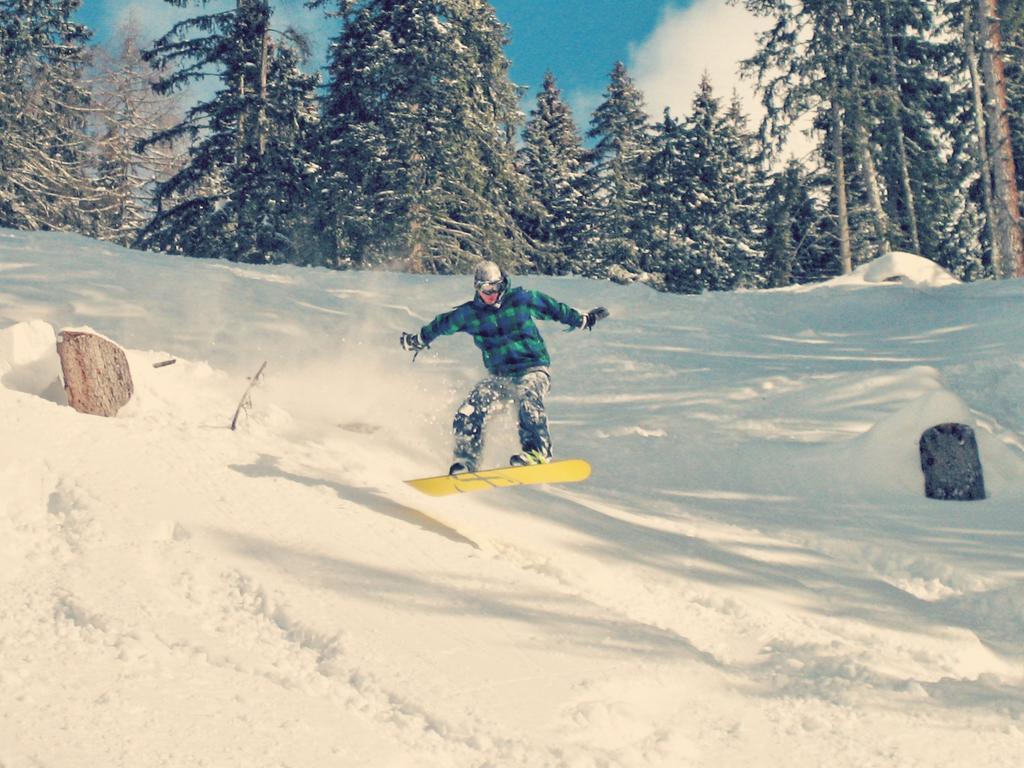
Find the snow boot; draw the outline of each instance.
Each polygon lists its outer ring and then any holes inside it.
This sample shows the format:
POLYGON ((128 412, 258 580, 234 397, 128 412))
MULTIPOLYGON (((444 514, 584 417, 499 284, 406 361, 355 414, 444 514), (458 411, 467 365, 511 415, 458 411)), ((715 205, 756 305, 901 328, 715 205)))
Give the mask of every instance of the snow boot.
POLYGON ((514 467, 519 466, 525 466, 549 463, 552 457, 545 455, 539 451, 526 451, 513 455, 509 461, 509 465, 514 467))

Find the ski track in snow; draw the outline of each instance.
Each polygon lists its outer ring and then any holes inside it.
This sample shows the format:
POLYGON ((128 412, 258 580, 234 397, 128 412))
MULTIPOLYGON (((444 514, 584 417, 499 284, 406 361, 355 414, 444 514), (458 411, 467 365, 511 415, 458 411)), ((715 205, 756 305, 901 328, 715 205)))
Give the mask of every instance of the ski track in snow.
MULTIPOLYGON (((1018 766, 1024 753, 1024 528, 1019 511, 1024 500, 1024 349, 1013 314, 1023 291, 1016 282, 942 288, 856 285, 816 291, 681 297, 576 280, 522 279, 578 306, 608 305, 613 317, 590 335, 544 327, 557 367, 549 407, 558 454, 587 456, 596 470, 588 483, 429 500, 399 482, 445 464, 451 410, 480 369, 472 344, 455 336, 409 365, 396 336, 460 300, 465 280, 216 265, 127 252, 80 238, 0 231, 0 311, 10 323, 41 319, 59 328, 88 325, 128 347, 137 393, 116 420, 81 416, 46 396, 43 361, 0 373, 0 736, 0 766, 650 766, 1018 766), (915 447, 920 425, 951 416, 975 419, 992 499, 966 506, 921 499, 915 447), (238 433, 226 427, 247 380, 262 358, 271 362, 238 433)), ((491 460, 509 453, 511 422, 504 416, 492 424, 491 460)))

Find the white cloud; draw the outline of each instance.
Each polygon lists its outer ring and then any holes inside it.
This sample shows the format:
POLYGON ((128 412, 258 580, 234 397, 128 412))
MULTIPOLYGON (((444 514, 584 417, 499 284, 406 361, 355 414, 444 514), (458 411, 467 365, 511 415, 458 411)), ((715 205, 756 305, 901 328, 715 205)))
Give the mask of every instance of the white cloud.
POLYGON ((633 47, 630 70, 639 88, 644 92, 648 111, 658 119, 666 106, 678 117, 689 113, 703 72, 708 71, 716 97, 725 101, 729 100, 735 88, 752 120, 759 120, 763 111, 754 92, 752 81, 740 78, 738 63, 756 52, 756 34, 767 27, 766 20, 755 17, 743 8, 720 0, 698 0, 685 9, 666 8, 660 23, 648 39, 633 47))
MULTIPOLYGON (((678 118, 688 115, 702 75, 708 73, 715 96, 726 106, 735 91, 740 98, 752 129, 757 127, 765 113, 754 87, 754 79, 740 76, 740 62, 756 53, 758 34, 769 27, 770 19, 756 17, 740 6, 720 0, 696 0, 684 9, 668 7, 663 11, 662 20, 649 38, 631 48, 630 71, 637 85, 644 94, 647 110, 655 120, 660 119, 666 106, 678 118)), ((805 157, 813 147, 813 142, 804 136, 801 128, 793 131, 783 156, 805 157)))

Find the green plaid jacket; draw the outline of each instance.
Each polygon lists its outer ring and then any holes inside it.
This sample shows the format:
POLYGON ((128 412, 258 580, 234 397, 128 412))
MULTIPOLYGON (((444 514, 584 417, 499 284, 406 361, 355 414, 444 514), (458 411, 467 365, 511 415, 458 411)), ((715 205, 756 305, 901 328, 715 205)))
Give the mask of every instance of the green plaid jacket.
POLYGON ((483 355, 483 362, 488 371, 494 375, 511 376, 521 375, 530 369, 550 365, 550 356, 533 318, 556 321, 576 329, 583 324, 583 316, 579 311, 541 292, 517 287, 509 290, 498 308, 485 305, 478 296, 448 312, 439 315, 420 330, 421 340, 428 345, 440 336, 453 334, 462 331, 470 334, 483 355))

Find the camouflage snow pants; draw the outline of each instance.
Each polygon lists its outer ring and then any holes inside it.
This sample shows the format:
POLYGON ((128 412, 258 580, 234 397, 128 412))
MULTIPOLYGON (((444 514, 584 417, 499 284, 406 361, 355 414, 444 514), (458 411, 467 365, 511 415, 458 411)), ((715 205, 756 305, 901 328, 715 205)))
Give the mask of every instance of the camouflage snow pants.
POLYGON ((477 384, 457 411, 453 424, 455 438, 454 459, 468 465, 471 471, 476 470, 483 450, 485 424, 491 415, 503 411, 510 405, 517 407, 519 439, 523 451, 538 451, 546 456, 551 456, 551 445, 544 402, 544 398, 550 387, 550 376, 546 368, 538 368, 519 376, 490 376, 477 384))

